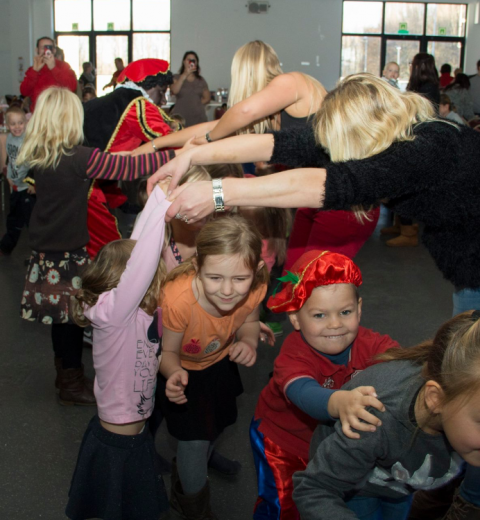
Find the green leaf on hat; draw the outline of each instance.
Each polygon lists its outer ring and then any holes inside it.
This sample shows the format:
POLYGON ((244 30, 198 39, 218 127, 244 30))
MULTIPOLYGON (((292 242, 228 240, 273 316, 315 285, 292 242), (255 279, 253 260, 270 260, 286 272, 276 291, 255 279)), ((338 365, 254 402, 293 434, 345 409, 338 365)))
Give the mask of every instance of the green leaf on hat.
POLYGON ((272 296, 275 296, 279 291, 282 285, 282 283, 291 283, 295 286, 299 281, 299 276, 289 271, 287 271, 287 275, 284 276, 277 279, 279 282, 274 291, 272 296))

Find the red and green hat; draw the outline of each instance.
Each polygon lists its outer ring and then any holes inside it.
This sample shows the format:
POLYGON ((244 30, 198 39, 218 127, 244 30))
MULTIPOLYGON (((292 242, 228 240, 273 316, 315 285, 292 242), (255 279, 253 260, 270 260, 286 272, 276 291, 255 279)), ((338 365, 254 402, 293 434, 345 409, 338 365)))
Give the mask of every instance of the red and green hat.
POLYGON ((296 261, 287 275, 278 280, 283 283, 282 289, 270 297, 267 304, 269 309, 276 313, 287 312, 294 312, 300 310, 316 287, 335 284, 352 284, 358 287, 362 284, 362 276, 359 268, 352 260, 344 255, 328 251, 313 250, 304 254, 296 261))
POLYGON ((147 58, 138 60, 131 63, 124 68, 118 77, 117 83, 123 83, 128 80, 132 81, 135 83, 140 83, 150 76, 156 76, 159 74, 167 74, 169 71, 169 64, 166 60, 147 58))

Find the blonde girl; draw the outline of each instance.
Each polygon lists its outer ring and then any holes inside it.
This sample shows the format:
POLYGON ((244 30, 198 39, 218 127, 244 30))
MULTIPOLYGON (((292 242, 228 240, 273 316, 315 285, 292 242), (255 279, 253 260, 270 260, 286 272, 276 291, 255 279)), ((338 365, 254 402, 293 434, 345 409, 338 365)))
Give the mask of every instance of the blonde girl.
POLYGON ((158 186, 151 195, 132 235, 132 239, 114 241, 104 246, 84 273, 83 286, 76 295, 73 307, 74 320, 82 327, 91 325, 93 329, 93 357, 96 374, 94 391, 97 402, 98 414, 91 420, 83 439, 71 485, 66 515, 75 520, 97 517, 107 520, 122 518, 157 520, 168 507, 167 497, 158 465, 153 438, 145 424, 153 410, 161 343, 158 321, 157 301, 166 275, 166 269, 160 258, 164 239, 164 217, 169 204, 158 186))
MULTIPOLYGON (((386 362, 368 368, 343 387, 348 390, 367 383, 373 386, 387 411, 381 415, 382 426, 374 432, 354 440, 346 438, 338 422, 334 427, 320 425, 315 432, 310 449, 313 456, 305 471, 294 475, 294 498, 302 518, 329 519, 334 518, 399 520, 407 518, 412 495, 418 489, 430 490, 440 488, 462 472, 464 460, 476 469, 480 468, 480 426, 478 420, 480 412, 480 311, 467 311, 451 319, 440 328, 434 339, 409 349, 392 349, 378 357, 386 362)), ((472 508, 470 518, 478 517, 472 508)))
MULTIPOLYGON (((220 120, 197 125, 173 134, 154 139, 153 143, 156 148, 162 148, 183 146, 191 137, 197 137, 193 144, 201 144, 222 139, 236 133, 263 133, 268 130, 293 127, 303 127, 316 114, 327 92, 320 82, 311 76, 299 72, 283 73, 278 56, 271 46, 257 39, 241 47, 234 56, 231 69, 232 78, 228 103, 229 109, 220 120)), ((136 153, 149 153, 153 151, 152 144, 146 144, 137 149, 136 153)))
POLYGON ((83 140, 83 108, 77 96, 66 89, 54 87, 44 91, 38 98, 35 112, 25 132, 25 139, 17 160, 17 164, 29 163, 35 184, 37 201, 30 220, 29 234, 32 251, 21 306, 22 317, 30 321, 39 321, 52 327, 52 338, 57 376, 55 383, 62 404, 95 405, 95 400, 92 389, 93 382, 85 378, 81 361, 83 345, 83 329, 72 322, 70 315, 70 296, 75 295, 81 286, 81 272, 90 260, 85 247, 89 240, 87 225, 87 201, 91 179, 128 180, 152 173, 169 159, 170 154, 160 153, 149 156, 146 161, 131 157, 127 158, 103 153, 99 150, 82 146, 83 140))
POLYGON ((172 473, 171 505, 178 512, 188 518, 216 518, 210 510, 207 462, 214 442, 226 427, 234 423, 237 417, 236 398, 243 391, 237 364, 249 367, 255 363, 259 331, 258 306, 265 296, 268 272, 261 258, 262 240, 257 230, 241 217, 230 216, 206 224, 199 233, 197 240, 197 255, 176 268, 168 276, 162 303, 163 317, 163 355, 160 370, 165 390, 162 407, 169 431, 178 441, 176 465, 172 473))

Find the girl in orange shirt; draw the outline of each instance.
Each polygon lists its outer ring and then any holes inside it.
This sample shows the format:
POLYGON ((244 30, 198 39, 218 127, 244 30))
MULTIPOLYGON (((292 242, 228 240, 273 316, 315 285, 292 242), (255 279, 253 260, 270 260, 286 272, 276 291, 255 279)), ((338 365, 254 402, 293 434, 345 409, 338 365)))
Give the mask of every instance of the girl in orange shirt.
POLYGON ((253 366, 256 360, 256 351, 260 328, 259 321, 259 305, 265 296, 269 274, 261 257, 262 239, 255 227, 242 218, 230 216, 207 223, 199 233, 197 241, 197 255, 174 269, 168 276, 162 304, 163 314, 163 353, 160 371, 163 377, 158 383, 165 385, 165 395, 161 404, 170 434, 178 440, 177 459, 172 472, 171 507, 187 518, 216 519, 210 508, 207 463, 214 442, 225 428, 235 422, 237 416, 236 397, 243 392, 237 365, 253 366))

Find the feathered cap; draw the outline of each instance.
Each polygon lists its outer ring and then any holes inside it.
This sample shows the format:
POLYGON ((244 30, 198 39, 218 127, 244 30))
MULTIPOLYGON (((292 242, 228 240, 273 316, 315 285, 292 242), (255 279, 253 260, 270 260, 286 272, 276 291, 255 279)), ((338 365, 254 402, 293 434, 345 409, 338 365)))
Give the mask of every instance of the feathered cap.
POLYGON ((276 313, 297 311, 301 309, 310 296, 314 288, 334 284, 352 284, 358 287, 362 284, 362 278, 360 270, 352 260, 344 255, 327 251, 312 250, 302 255, 293 265, 291 271, 287 271, 287 275, 278 280, 284 283, 282 289, 277 293, 271 296, 268 301, 268 308, 276 313))
POLYGON ((117 83, 123 83, 128 80, 132 81, 135 83, 140 83, 150 76, 156 76, 160 74, 169 74, 169 64, 167 61, 159 59, 148 58, 137 60, 131 63, 124 68, 118 77, 117 83))

